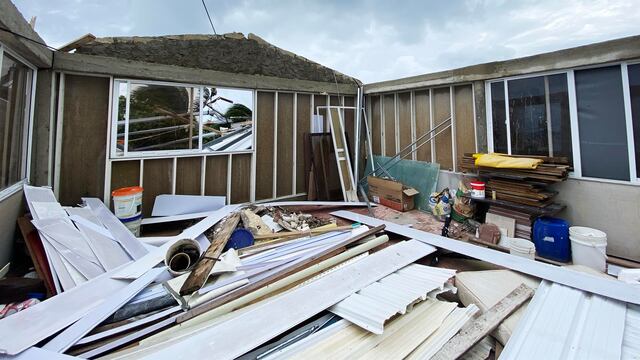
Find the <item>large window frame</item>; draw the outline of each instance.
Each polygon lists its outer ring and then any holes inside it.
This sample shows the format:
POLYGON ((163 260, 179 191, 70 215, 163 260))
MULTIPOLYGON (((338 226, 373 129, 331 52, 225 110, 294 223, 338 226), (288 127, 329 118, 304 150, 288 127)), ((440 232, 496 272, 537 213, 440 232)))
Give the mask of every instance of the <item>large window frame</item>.
POLYGON ((32 145, 35 98, 37 77, 37 68, 24 58, 7 47, 0 41, 0 67, 1 69, 5 54, 9 55, 27 67, 32 71, 30 82, 28 104, 24 112, 24 122, 22 132, 23 139, 21 153, 21 179, 17 182, 0 191, 0 202, 16 193, 22 189, 24 184, 28 184, 31 177, 31 169, 32 145))
MULTIPOLYGON (((489 152, 494 152, 493 111, 491 93, 491 84, 504 83, 505 94, 508 94, 508 81, 561 74, 566 74, 567 79, 572 152, 573 162, 573 171, 569 173, 570 178, 600 182, 630 185, 640 185, 640 179, 636 174, 637 160, 635 156, 633 126, 633 122, 631 110, 631 96, 629 86, 628 65, 640 64, 640 60, 617 62, 591 65, 566 69, 543 72, 493 79, 485 81, 485 99, 486 113, 487 147, 489 152), (575 71, 599 68, 610 66, 620 66, 622 81, 627 143, 629 162, 630 180, 618 180, 583 176, 582 172, 578 116, 576 92, 575 71)), ((505 101, 507 141, 508 154, 512 154, 509 109, 509 102, 505 101)))
MULTIPOLYGON (((128 78, 114 78, 112 84, 112 90, 110 121, 110 127, 109 156, 110 160, 158 158, 176 157, 202 155, 251 154, 255 152, 256 138, 256 116, 257 110, 256 90, 236 87, 216 86, 215 84, 207 85, 134 79, 128 78), (118 103, 117 84, 126 82, 127 86, 127 95, 125 122, 125 134, 128 134, 129 114, 129 101, 132 83, 137 84, 165 86, 186 87, 196 88, 201 95, 204 87, 213 87, 230 90, 238 90, 251 92, 252 109, 251 140, 252 145, 250 150, 223 150, 211 151, 203 149, 203 123, 200 121, 198 132, 199 136, 197 149, 158 150, 130 151, 125 147, 124 153, 118 155, 116 143, 118 136, 118 103)), ((202 112, 203 103, 200 97, 199 111, 202 112)))

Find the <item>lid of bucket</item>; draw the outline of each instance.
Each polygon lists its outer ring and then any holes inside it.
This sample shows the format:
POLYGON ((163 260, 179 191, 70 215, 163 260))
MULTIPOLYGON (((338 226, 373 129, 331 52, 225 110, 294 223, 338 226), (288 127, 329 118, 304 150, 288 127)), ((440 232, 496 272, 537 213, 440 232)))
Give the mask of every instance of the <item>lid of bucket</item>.
POLYGON ((115 197, 116 196, 126 196, 135 195, 143 192, 143 188, 139 186, 132 186, 130 187, 126 187, 117 189, 112 191, 111 195, 115 197))
POLYGON ((591 228, 579 226, 573 226, 569 228, 569 231, 571 235, 578 235, 583 237, 596 238, 602 238, 606 239, 607 235, 603 232, 599 230, 591 228))

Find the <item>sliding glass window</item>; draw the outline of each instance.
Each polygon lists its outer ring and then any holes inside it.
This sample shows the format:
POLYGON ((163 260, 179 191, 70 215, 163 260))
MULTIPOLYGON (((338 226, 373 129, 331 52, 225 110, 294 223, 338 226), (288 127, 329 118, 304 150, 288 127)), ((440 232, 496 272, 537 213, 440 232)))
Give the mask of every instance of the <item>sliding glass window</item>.
POLYGON ((628 70, 632 118, 632 126, 634 138, 634 150, 636 162, 636 177, 640 179, 640 167, 638 163, 640 160, 640 64, 628 65, 628 70))

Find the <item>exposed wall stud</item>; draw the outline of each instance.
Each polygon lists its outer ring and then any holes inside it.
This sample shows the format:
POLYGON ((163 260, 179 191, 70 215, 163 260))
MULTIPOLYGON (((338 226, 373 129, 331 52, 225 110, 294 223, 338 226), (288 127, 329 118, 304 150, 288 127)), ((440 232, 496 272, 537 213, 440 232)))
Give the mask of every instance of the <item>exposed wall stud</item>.
POLYGON ((624 104, 626 123, 627 145, 629 161, 630 179, 633 182, 638 182, 637 169, 637 160, 635 154, 635 150, 634 133, 631 102, 631 97, 629 84, 628 67, 626 63, 622 63, 621 68, 624 104))
POLYGON ((227 200, 227 204, 231 204, 232 179, 232 154, 228 154, 227 165, 227 189, 226 194, 227 200))
MULTIPOLYGON (((414 143, 416 139, 416 125, 415 102, 415 91, 411 91, 410 94, 410 106, 411 128, 411 142, 414 143)), ((415 143, 412 147, 412 160, 417 160, 417 147, 415 143)))
MULTIPOLYGON (((433 131, 434 127, 434 114, 433 107, 434 103, 433 98, 433 89, 429 87, 429 115, 430 127, 430 131, 433 131)), ((434 163, 436 162, 436 154, 435 137, 436 132, 433 132, 432 139, 430 140, 431 152, 431 162, 434 163)))
POLYGON ((455 103, 454 90, 454 86, 449 86, 450 104, 450 115, 451 119, 450 122, 451 126, 452 146, 452 155, 453 171, 456 172, 457 170, 457 151, 456 130, 455 103))
POLYGON ((292 194, 296 194, 297 170, 297 111, 297 98, 298 94, 293 92, 293 130, 292 155, 293 160, 292 165, 292 194))
POLYGON ((572 153, 574 173, 576 177, 582 177, 581 166, 580 141, 579 136, 579 124, 577 110, 575 79, 574 71, 570 70, 567 74, 568 90, 568 94, 572 140, 572 153))
POLYGON ((278 135, 277 131, 278 125, 278 92, 274 92, 274 127, 273 140, 274 144, 273 149, 273 164, 272 187, 272 198, 275 198, 277 195, 277 153, 278 135))

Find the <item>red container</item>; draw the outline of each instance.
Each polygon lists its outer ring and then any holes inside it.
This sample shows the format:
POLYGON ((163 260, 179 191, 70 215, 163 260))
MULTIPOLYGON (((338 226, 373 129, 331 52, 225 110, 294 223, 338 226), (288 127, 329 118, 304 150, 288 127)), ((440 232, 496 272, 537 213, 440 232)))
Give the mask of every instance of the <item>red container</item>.
POLYGON ((470 183, 471 187, 471 197, 481 199, 485 198, 485 183, 480 181, 474 181, 470 183))

